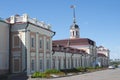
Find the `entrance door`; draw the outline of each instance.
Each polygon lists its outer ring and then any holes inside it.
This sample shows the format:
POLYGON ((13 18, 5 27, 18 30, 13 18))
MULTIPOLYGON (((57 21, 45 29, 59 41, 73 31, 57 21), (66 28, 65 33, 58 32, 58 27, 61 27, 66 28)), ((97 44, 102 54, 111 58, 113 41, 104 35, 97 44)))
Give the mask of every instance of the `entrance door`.
POLYGON ((13 62, 13 73, 19 73, 20 71, 20 61, 19 57, 14 57, 13 62))

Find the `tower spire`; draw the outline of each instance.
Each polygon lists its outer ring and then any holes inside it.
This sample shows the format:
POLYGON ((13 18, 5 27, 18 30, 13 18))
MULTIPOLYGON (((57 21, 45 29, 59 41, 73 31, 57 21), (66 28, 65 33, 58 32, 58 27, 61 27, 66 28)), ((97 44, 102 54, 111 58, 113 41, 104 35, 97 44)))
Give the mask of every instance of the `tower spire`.
POLYGON ((75 5, 71 5, 71 7, 73 10, 73 23, 76 23, 76 19, 75 10, 75 5))
POLYGON ((70 38, 73 39, 80 38, 79 26, 76 24, 76 20, 75 11, 75 6, 73 4, 71 7, 73 10, 73 23, 70 27, 70 38))

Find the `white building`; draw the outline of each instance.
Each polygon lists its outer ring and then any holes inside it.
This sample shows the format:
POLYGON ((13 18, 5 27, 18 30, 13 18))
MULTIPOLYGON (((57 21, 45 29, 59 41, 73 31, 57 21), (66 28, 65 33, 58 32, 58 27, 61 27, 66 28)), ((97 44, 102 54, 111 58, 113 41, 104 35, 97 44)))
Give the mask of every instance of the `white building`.
POLYGON ((102 56, 102 58, 98 56, 99 57, 98 59, 99 61, 103 59, 104 57, 104 63, 101 62, 101 65, 105 66, 108 65, 109 57, 109 50, 101 47, 98 47, 97 50, 99 52, 96 52, 96 44, 93 40, 86 38, 80 38, 79 31, 79 27, 76 23, 75 20, 70 28, 70 39, 56 40, 52 41, 52 38, 55 34, 56 33, 51 30, 51 26, 36 19, 31 18, 26 14, 21 15, 23 16, 17 15, 12 16, 5 21, 4 20, 0 20, 0 74, 3 74, 8 72, 15 73, 25 73, 28 75, 33 73, 37 71, 41 71, 40 72, 44 71, 48 69, 68 69, 80 67, 92 67, 96 65, 97 53, 103 53, 107 58, 102 56))
POLYGON ((80 67, 87 67, 88 64, 86 63, 88 62, 87 59, 87 54, 84 50, 80 50, 75 48, 62 46, 63 45, 57 45, 53 44, 53 55, 52 53, 53 59, 53 69, 59 69, 57 70, 64 69, 70 69, 80 67))
POLYGON ((97 61, 98 59, 98 64, 99 62, 101 66, 106 67, 109 65, 110 57, 109 55, 110 51, 110 50, 102 46, 98 46, 100 47, 97 47, 97 52, 98 56, 97 61))
POLYGON ((8 59, 9 55, 9 24, 8 24, 3 20, 0 19, 0 74, 2 74, 8 72, 9 68, 9 57, 8 59))
POLYGON ((52 53, 51 54, 52 48, 52 35, 53 37, 55 33, 54 32, 50 30, 50 26, 46 24, 35 19, 30 18, 27 14, 22 15, 24 16, 15 15, 10 17, 10 23, 12 24, 11 29, 11 39, 12 43, 11 52, 11 72, 15 73, 24 72, 24 71, 28 73, 26 74, 30 74, 37 71, 45 71, 47 69, 51 69, 52 53))

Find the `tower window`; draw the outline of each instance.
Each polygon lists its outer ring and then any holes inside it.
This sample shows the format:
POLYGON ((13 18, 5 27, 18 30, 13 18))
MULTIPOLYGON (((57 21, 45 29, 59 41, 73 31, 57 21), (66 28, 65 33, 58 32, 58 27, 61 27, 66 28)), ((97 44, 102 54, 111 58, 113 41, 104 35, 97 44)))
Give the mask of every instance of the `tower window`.
POLYGON ((78 32, 76 30, 76 36, 78 36, 78 32))
POLYGON ((73 37, 74 35, 74 30, 73 32, 73 37))

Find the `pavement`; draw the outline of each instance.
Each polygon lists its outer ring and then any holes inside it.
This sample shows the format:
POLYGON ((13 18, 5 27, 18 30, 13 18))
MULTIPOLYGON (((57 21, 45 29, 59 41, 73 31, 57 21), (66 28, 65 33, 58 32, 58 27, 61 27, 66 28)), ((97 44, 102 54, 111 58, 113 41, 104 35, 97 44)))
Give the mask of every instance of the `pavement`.
POLYGON ((94 72, 90 73, 88 73, 77 75, 64 77, 56 78, 49 79, 37 78, 30 78, 26 80, 120 80, 120 68, 116 68, 118 69, 110 69, 99 71, 94 72))

